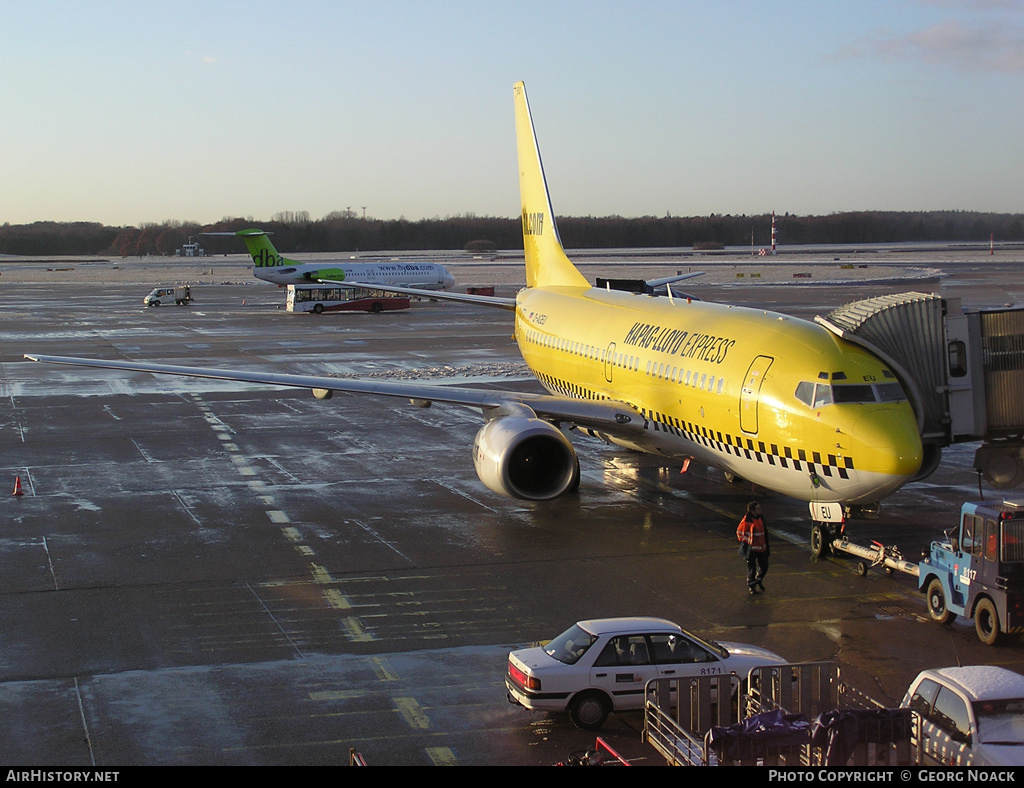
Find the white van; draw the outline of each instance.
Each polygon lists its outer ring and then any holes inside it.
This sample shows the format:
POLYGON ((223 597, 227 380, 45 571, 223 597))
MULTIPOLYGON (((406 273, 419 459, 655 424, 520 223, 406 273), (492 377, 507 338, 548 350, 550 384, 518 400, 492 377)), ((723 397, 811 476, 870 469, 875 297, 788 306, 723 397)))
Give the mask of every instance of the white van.
POLYGON ((173 300, 176 305, 184 305, 190 303, 192 299, 189 285, 174 286, 159 287, 152 290, 144 299, 144 306, 158 306, 162 303, 169 303, 173 300))

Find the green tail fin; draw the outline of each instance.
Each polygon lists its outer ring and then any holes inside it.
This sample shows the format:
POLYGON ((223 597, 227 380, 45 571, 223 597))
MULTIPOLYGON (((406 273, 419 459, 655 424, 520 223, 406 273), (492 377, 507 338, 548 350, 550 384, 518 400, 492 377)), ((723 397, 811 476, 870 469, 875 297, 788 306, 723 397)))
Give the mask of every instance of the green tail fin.
POLYGON ((290 265, 299 265, 297 261, 291 260, 280 255, 269 239, 268 234, 260 229, 248 229, 234 233, 243 240, 256 268, 278 267, 290 265))

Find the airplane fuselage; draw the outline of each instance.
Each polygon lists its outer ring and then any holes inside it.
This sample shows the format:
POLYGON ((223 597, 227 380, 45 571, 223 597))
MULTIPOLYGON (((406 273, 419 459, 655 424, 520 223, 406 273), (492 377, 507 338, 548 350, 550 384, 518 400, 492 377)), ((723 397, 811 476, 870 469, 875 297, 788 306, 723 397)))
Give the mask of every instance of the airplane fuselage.
POLYGON ((911 479, 921 464, 922 448, 915 416, 893 375, 880 360, 813 323, 773 312, 706 302, 693 302, 596 289, 551 287, 523 290, 518 297, 515 334, 525 361, 550 393, 577 398, 621 400, 633 406, 644 420, 644 432, 632 440, 597 434, 616 444, 677 459, 693 457, 762 486, 808 501, 853 503, 877 501, 911 479))
POLYGON ((397 285, 428 290, 446 290, 454 285, 454 278, 442 265, 430 263, 358 263, 339 265, 331 262, 307 264, 299 264, 287 261, 282 265, 254 266, 253 271, 256 277, 279 285, 316 283, 321 280, 343 281, 348 280, 377 285, 397 285))

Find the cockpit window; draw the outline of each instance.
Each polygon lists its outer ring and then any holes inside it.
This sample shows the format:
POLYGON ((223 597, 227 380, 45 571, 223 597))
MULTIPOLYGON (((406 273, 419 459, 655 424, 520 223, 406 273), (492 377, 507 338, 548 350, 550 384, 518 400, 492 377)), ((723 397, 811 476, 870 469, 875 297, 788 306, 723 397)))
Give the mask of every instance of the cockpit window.
POLYGON ((837 385, 833 387, 833 395, 835 403, 868 403, 876 401, 875 393, 871 385, 837 385))
POLYGON ((814 397, 812 407, 818 407, 832 403, 832 387, 827 384, 818 383, 815 387, 814 397))
POLYGON ((891 402, 902 401, 907 399, 899 383, 884 383, 876 385, 876 389, 879 401, 884 402, 891 402))
POLYGON ((807 406, 815 408, 834 403, 841 404, 854 403, 895 402, 906 401, 907 397, 899 383, 893 382, 870 384, 839 384, 833 385, 803 381, 798 384, 795 393, 796 398, 807 406))

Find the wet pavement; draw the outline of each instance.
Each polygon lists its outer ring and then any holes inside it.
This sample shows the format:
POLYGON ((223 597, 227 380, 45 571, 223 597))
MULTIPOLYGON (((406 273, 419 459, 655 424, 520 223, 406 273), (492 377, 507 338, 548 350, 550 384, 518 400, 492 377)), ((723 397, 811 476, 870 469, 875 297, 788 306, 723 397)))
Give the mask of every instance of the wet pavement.
MULTIPOLYGON (((338 764, 355 748, 372 764, 547 764, 594 743, 594 734, 575 730, 566 718, 525 711, 506 702, 502 676, 508 649, 551 637, 581 617, 661 615, 709 637, 764 645, 795 661, 834 659, 855 687, 892 703, 922 667, 988 663, 1024 671, 1024 646, 984 647, 964 620, 947 629, 928 622, 923 599, 910 578, 854 574, 852 560, 810 560, 806 504, 776 495, 763 503, 775 539, 766 594, 750 598, 735 548, 734 527, 752 493, 705 467, 666 467, 657 459, 577 438, 583 477, 579 494, 537 506, 498 497, 476 480, 470 451, 481 417, 472 410, 439 406, 418 410, 404 401, 341 394, 326 402, 295 390, 28 363, 25 352, 338 374, 377 374, 540 390, 524 373, 506 312, 425 301, 400 314, 313 316, 285 314, 282 292, 268 286, 197 285, 195 305, 145 310, 139 286, 23 284, 0 302, 0 483, 22 482, 25 495, 0 497, 0 763, 68 766, 154 764, 338 764)), ((880 521, 857 523, 855 535, 898 545, 912 558, 955 522, 960 502, 978 497, 972 444, 948 449, 937 473, 885 501, 880 521)), ((807 316, 862 297, 910 289, 936 289, 971 306, 1021 300, 1013 267, 979 261, 957 267, 933 287, 878 284, 860 287, 688 288, 705 297, 759 305, 807 316)), ((639 762, 658 763, 656 754, 640 741, 641 717, 620 714, 601 732, 614 747, 639 762)))

